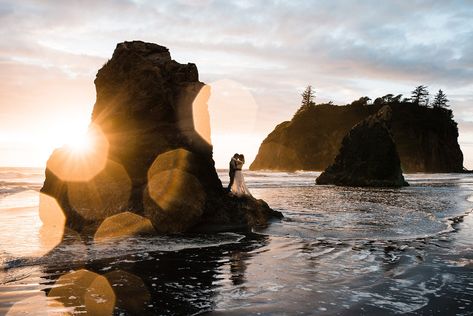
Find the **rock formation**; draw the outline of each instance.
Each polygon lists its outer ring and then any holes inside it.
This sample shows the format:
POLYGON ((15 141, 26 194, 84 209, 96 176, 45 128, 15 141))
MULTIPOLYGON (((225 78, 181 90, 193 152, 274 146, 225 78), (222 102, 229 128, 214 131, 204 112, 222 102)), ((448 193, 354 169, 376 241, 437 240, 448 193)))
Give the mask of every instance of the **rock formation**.
POLYGON ((389 125, 392 116, 392 112, 390 106, 385 106, 376 114, 370 116, 352 128, 344 138, 338 155, 336 157, 334 163, 325 170, 316 180, 316 184, 332 184, 346 186, 398 187, 408 185, 403 176, 397 151, 389 129, 389 125))
MULTIPOLYGON (((291 121, 281 123, 270 133, 260 146, 258 154, 250 167, 251 170, 280 170, 285 171, 308 170, 325 170, 334 160, 339 151, 343 137, 349 132, 352 127, 369 116, 378 112, 383 105, 375 104, 361 105, 354 103, 342 107, 329 104, 318 104, 296 114, 291 121)), ((452 110, 422 107, 405 102, 391 102, 387 104, 392 108, 391 130, 401 162, 401 166, 404 172, 463 172, 463 156, 457 140, 458 136, 457 124, 452 120, 452 110)))
MULTIPOLYGON (((193 230, 247 227, 266 224, 270 218, 282 217, 281 213, 271 210, 265 202, 251 198, 237 199, 226 194, 215 170, 210 141, 210 129, 207 102, 211 89, 199 81, 197 67, 193 64, 181 64, 171 59, 168 49, 159 45, 138 41, 118 43, 111 59, 99 70, 95 80, 97 99, 93 110, 90 134, 94 144, 88 152, 77 153, 66 147, 56 149, 48 161, 45 182, 41 192, 56 199, 66 217, 66 226, 82 233, 94 233, 103 221, 113 216, 113 227, 121 227, 117 220, 130 218, 130 212, 150 220, 156 231, 160 233, 177 233, 193 230), (116 216, 121 213, 128 216, 116 216)), ((49 211, 40 207, 40 212, 44 214, 49 211)))

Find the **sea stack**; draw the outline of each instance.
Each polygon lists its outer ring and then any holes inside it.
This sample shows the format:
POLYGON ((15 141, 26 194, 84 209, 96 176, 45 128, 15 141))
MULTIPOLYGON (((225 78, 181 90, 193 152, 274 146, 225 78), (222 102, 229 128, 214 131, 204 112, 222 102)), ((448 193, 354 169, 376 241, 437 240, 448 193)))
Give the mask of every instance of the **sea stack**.
POLYGON ((426 173, 442 173, 463 172, 463 155, 458 142, 458 129, 457 124, 454 120, 452 110, 445 108, 433 108, 414 104, 407 99, 400 99, 400 95, 396 97, 387 96, 376 98, 374 103, 367 103, 367 96, 346 105, 337 105, 329 103, 313 105, 295 114, 290 121, 283 122, 275 127, 262 143, 255 159, 250 166, 250 170, 266 170, 289 171, 305 170, 310 171, 322 171, 332 164, 340 149, 343 138, 354 126, 368 117, 377 113, 384 105, 390 105, 392 112, 392 117, 390 129, 401 161, 401 166, 404 172, 409 173, 421 172, 426 173))
MULTIPOLYGON (((66 147, 55 150, 48 161, 45 182, 41 192, 56 199, 58 205, 64 214, 66 226, 82 233, 94 234, 103 222, 112 215, 114 220, 131 216, 116 216, 121 213, 132 213, 142 217, 143 224, 149 219, 157 233, 178 233, 192 231, 232 229, 236 227, 247 228, 257 225, 264 225, 272 218, 282 218, 281 213, 274 211, 263 201, 248 197, 239 199, 229 196, 223 188, 215 170, 210 139, 210 126, 207 102, 211 89, 199 80, 196 64, 181 64, 171 59, 169 51, 166 47, 140 41, 118 43, 111 59, 98 71, 95 82, 97 96, 92 115, 92 120, 89 130, 94 144, 88 152, 76 153, 66 147)), ((52 208, 40 205, 40 213, 45 219, 52 208)), ((146 227, 145 231, 149 234, 149 224, 136 227, 146 227)), ((114 228, 114 237, 118 232, 114 228)), ((141 218, 134 218, 137 223, 141 218)))
POLYGON ((339 152, 335 159, 334 163, 327 168, 316 180, 316 184, 331 184, 343 186, 380 187, 399 187, 408 185, 403 176, 398 153, 389 129, 389 125, 392 117, 392 112, 390 106, 384 106, 377 114, 370 116, 361 122, 354 126, 344 138, 339 152))

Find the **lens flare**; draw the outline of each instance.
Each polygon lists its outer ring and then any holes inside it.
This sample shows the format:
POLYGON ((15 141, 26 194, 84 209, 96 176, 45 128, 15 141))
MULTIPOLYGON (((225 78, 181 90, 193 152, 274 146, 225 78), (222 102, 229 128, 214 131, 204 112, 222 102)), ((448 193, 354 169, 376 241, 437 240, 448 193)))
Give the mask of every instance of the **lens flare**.
POLYGON ((72 138, 67 142, 66 147, 76 154, 85 153, 91 150, 91 149, 93 142, 91 138, 92 138, 90 133, 84 133, 86 134, 78 135, 72 138))
POLYGON ((206 147, 211 144, 210 129, 210 119, 208 110, 207 101, 210 95, 210 87, 201 83, 189 83, 181 89, 181 92, 178 98, 176 109, 177 111, 177 124, 181 132, 192 142, 194 146, 201 146, 206 147))
POLYGON ((147 189, 144 194, 143 204, 148 218, 150 218, 156 230, 163 232, 171 232, 176 233, 184 231, 188 228, 203 214, 206 198, 206 193, 199 180, 194 174, 195 162, 196 157, 190 152, 181 148, 175 150, 169 151, 158 156, 148 171, 148 184, 147 189))
POLYGON ((113 238, 127 237, 131 236, 142 235, 146 235, 156 233, 149 219, 143 217, 139 215, 129 212, 124 212, 106 218, 101 224, 97 230, 94 236, 94 241, 99 242, 106 239, 113 238))
POLYGON ((39 201, 39 215, 43 225, 51 227, 56 227, 63 231, 66 221, 66 217, 62 209, 59 204, 55 198, 40 192, 39 201))
POLYGON ((67 183, 67 192, 70 204, 74 210, 87 220, 100 220, 112 215, 117 214, 127 209, 132 186, 130 178, 124 167, 120 164, 109 159, 100 172, 87 182, 71 182, 67 183))
POLYGON ((81 269, 66 274, 60 277, 48 294, 48 297, 56 300, 60 302, 65 306, 75 307, 75 313, 86 313, 92 315, 112 315, 115 306, 116 296, 111 286, 105 277, 85 269, 81 269))
POLYGON ((68 146, 63 147, 54 151, 47 163, 47 168, 63 181, 88 181, 102 171, 106 164, 108 156, 109 144, 108 140, 99 127, 95 125, 91 125, 89 129, 88 136, 82 140, 72 147, 68 146))
POLYGON ((104 276, 97 276, 90 285, 84 296, 84 300, 88 315, 113 315, 113 311, 115 307, 116 297, 112 287, 108 281, 104 276))
POLYGON ((206 85, 202 87, 192 103, 192 110, 194 127, 196 132, 209 144, 211 144, 211 138, 210 119, 207 102, 210 96, 210 86, 206 85))
POLYGON ((39 202, 39 216, 43 224, 39 231, 39 236, 40 246, 37 252, 37 255, 44 255, 52 250, 62 242, 65 231, 66 217, 62 209, 56 199, 43 193, 40 193, 39 202))

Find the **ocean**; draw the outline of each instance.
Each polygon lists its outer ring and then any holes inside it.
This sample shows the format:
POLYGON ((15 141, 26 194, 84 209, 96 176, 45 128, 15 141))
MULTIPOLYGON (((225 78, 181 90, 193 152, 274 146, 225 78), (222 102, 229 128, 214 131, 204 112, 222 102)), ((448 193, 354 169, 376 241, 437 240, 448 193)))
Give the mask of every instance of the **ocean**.
MULTIPOLYGON (((48 315, 78 314, 99 315, 112 313, 116 315, 194 315, 207 313, 219 315, 455 315, 473 315, 473 218, 472 213, 473 174, 405 174, 410 186, 396 189, 354 188, 314 185, 318 172, 243 172, 249 188, 255 197, 264 199, 274 209, 282 212, 286 218, 249 233, 226 233, 207 235, 183 235, 131 238, 96 244, 68 232, 64 242, 57 244, 48 239, 38 215, 39 191, 44 180, 44 170, 32 168, 0 168, 0 315, 48 315)), ((224 184, 228 182, 227 171, 218 170, 224 184)))

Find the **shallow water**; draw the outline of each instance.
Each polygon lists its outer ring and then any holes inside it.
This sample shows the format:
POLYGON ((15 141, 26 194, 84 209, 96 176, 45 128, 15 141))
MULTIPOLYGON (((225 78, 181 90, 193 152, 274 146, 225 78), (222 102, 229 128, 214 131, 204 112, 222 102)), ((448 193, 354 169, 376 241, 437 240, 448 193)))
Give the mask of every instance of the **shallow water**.
MULTIPOLYGON (((174 315, 206 313, 238 315, 274 315, 431 314, 473 315, 473 217, 470 213, 473 176, 462 174, 406 175, 411 186, 399 189, 344 188, 331 186, 314 186, 314 180, 318 172, 278 173, 244 172, 253 196, 266 200, 270 206, 284 213, 285 219, 251 233, 138 238, 95 244, 70 233, 61 245, 44 239, 49 233, 42 230, 37 212, 38 192, 43 180, 42 171, 34 169, 3 169, 0 173, 0 314, 38 315, 52 313, 100 314, 112 310, 118 315, 174 315), (96 284, 65 290, 61 281, 77 272, 105 276, 96 284), (87 296, 88 300, 78 300, 79 295, 87 296)), ((224 183, 229 179, 224 170, 218 173, 224 183)))

